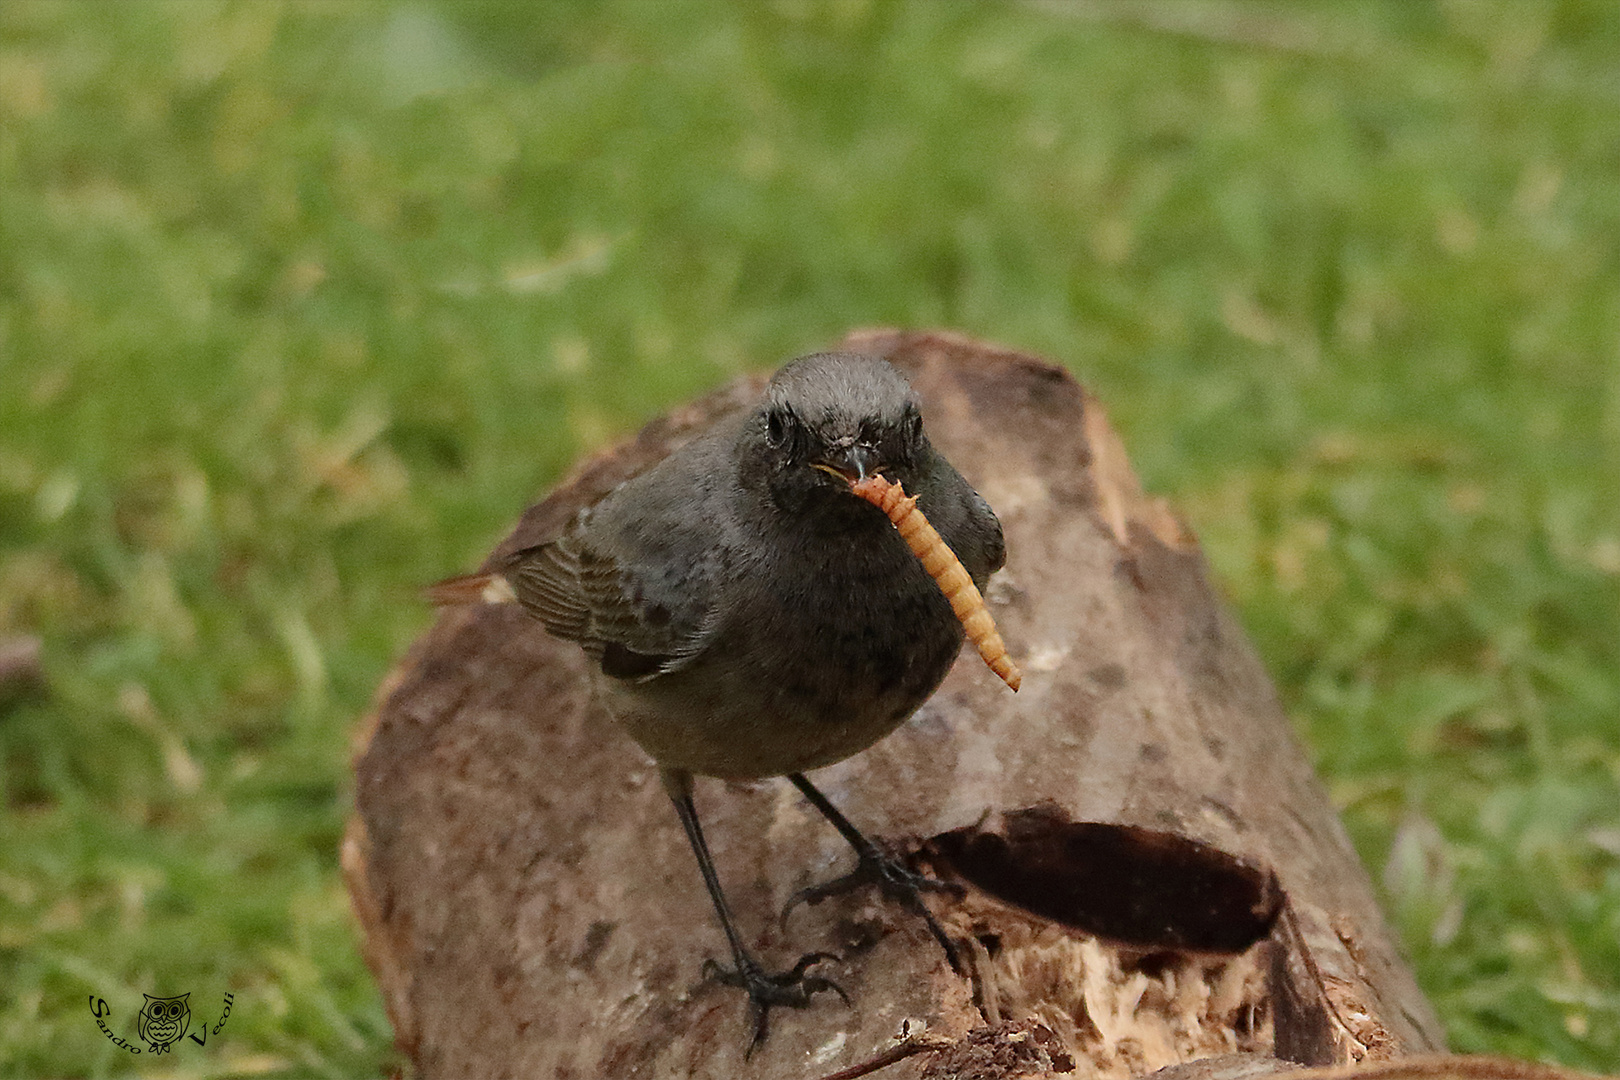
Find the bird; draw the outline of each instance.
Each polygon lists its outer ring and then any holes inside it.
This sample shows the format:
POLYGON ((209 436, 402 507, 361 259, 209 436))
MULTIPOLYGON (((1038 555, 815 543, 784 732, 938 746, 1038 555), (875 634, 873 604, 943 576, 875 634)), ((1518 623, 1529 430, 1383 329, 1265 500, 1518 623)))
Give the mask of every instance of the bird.
POLYGON ((938 687, 961 649, 964 635, 948 601, 880 509, 852 493, 852 485, 874 474, 904 484, 979 588, 1006 562, 1002 528, 992 508, 929 441, 917 393, 897 369, 881 357, 823 351, 800 357, 778 369, 756 404, 726 417, 579 512, 551 539, 512 553, 484 573, 451 578, 428 590, 438 604, 514 600, 555 636, 583 648, 599 700, 653 760, 689 842, 731 953, 732 968, 706 960, 705 975, 747 992, 752 1053, 765 1037, 773 1006, 806 1007, 820 991, 849 999, 836 983, 811 969, 833 954, 812 951, 784 972, 769 972, 747 947, 723 892, 692 798, 696 776, 745 781, 785 776, 854 848, 858 864, 852 873, 795 894, 786 909, 871 883, 918 914, 958 971, 958 951, 921 900, 922 891, 943 887, 889 855, 846 818, 804 774, 861 752, 906 721, 938 687))

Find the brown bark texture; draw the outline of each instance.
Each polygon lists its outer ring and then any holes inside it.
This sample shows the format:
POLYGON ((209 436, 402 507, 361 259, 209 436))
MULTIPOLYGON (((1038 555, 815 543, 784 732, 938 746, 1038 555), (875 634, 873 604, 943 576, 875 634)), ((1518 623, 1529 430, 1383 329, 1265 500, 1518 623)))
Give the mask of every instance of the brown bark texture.
MULTIPOLYGON (((1137 1076, 1168 1066, 1207 1077, 1384 1061, 1443 1049, 1440 1025, 1398 955, 1367 878, 1250 645, 1215 593, 1194 536, 1161 502, 1145 497, 1101 408, 1063 369, 1029 356, 940 332, 861 331, 843 346, 890 357, 919 390, 931 437, 1001 516, 1009 559, 985 594, 1024 681, 1016 696, 968 648, 935 696, 895 735, 814 779, 855 823, 963 890, 928 900, 970 961, 957 975, 916 917, 867 890, 799 908, 782 927, 777 916, 794 891, 850 869, 850 849, 785 782, 698 784, 698 807, 744 935, 772 967, 815 949, 839 954, 823 967, 854 1003, 823 994, 807 1009, 773 1011, 770 1038, 748 1059, 744 996, 701 977, 704 958, 729 959, 691 855, 651 762, 590 698, 583 655, 510 604, 446 610, 391 674, 358 738, 355 811, 342 853, 348 884, 401 1050, 426 1077, 886 1077, 1137 1076)), ((634 439, 592 459, 526 515, 495 555, 548 538, 575 512, 727 411, 751 404, 762 383, 747 379, 653 422, 634 439)))

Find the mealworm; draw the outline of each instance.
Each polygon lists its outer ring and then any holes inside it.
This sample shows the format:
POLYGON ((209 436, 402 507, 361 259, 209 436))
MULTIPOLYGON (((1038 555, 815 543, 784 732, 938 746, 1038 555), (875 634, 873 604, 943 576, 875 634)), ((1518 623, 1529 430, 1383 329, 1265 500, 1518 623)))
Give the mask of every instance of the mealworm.
POLYGON ((1021 672, 1010 657, 982 596, 958 558, 916 506, 916 497, 906 495, 901 485, 875 475, 852 484, 853 492, 883 511, 941 590, 986 664, 1016 693, 1021 683, 1021 672))

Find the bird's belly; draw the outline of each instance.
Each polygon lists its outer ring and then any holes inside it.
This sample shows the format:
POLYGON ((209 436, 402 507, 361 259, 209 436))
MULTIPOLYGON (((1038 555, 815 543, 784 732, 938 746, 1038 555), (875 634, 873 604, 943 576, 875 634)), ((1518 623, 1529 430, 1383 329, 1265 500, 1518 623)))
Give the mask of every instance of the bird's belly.
POLYGON ((716 648, 711 659, 688 670, 636 685, 603 680, 605 704, 660 766, 737 780, 781 775, 828 765, 864 750, 903 723, 937 687, 960 649, 962 634, 947 605, 943 612, 925 607, 910 624, 874 633, 871 628, 826 627, 770 650, 716 648))

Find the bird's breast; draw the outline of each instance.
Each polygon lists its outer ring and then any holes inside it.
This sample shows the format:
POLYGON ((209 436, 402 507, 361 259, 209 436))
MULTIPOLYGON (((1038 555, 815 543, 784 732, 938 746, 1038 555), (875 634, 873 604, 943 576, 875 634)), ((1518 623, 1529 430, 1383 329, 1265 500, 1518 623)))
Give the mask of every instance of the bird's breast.
POLYGON ((853 552, 822 551, 799 562, 780 560, 776 572, 758 568, 737 577, 722 608, 727 614, 700 663, 642 686, 613 686, 614 709, 645 749, 662 764, 704 774, 738 778, 777 775, 828 765, 863 750, 902 723, 938 686, 958 653, 964 636, 947 600, 895 536, 896 551, 860 546, 853 552))
POLYGON ((750 590, 752 615, 737 628, 739 638, 747 635, 756 664, 763 709, 789 723, 891 728, 915 710, 937 686, 959 651, 963 635, 948 602, 897 536, 886 536, 886 549, 859 548, 842 558, 808 560, 801 573, 773 576, 768 588, 750 590))

